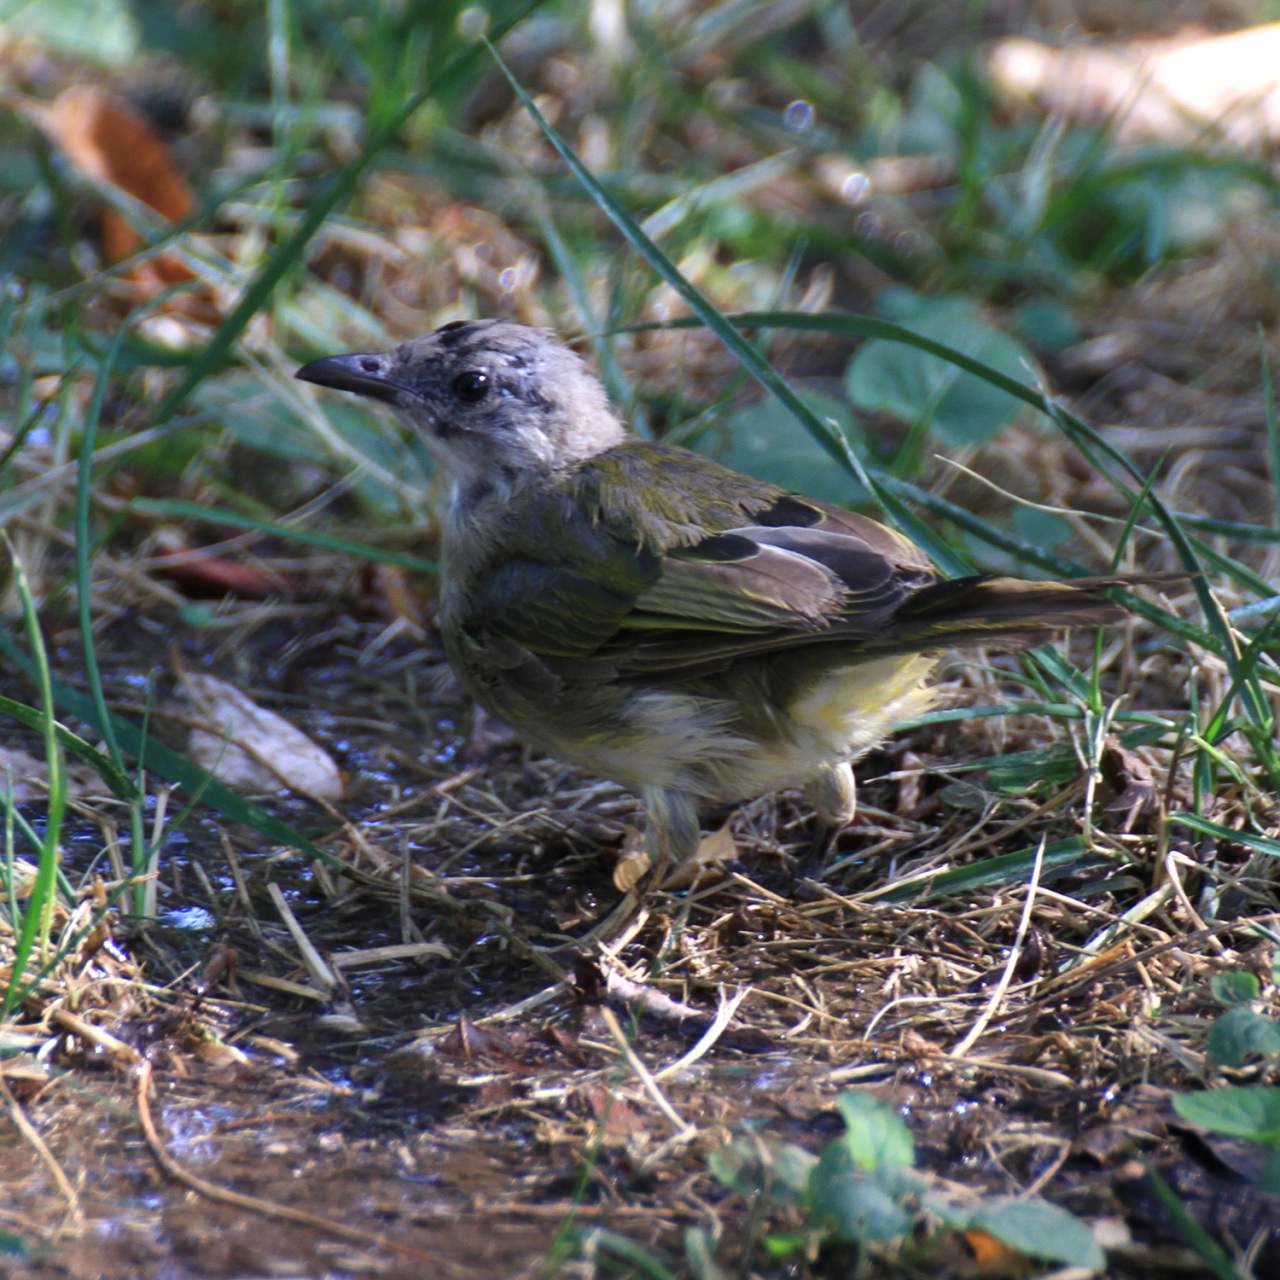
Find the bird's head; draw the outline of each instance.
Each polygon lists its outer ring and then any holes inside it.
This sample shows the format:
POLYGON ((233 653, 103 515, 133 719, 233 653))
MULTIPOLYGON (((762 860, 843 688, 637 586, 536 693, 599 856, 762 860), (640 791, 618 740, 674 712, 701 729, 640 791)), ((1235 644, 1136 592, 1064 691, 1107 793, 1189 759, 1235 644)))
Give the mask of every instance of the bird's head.
POLYGON ((429 452, 453 479, 457 496, 474 498, 513 489, 526 480, 555 472, 622 442, 625 434, 601 386, 577 355, 544 331, 501 319, 451 323, 386 353, 328 356, 301 367, 296 376, 323 386, 355 392, 390 404, 419 434, 429 452))

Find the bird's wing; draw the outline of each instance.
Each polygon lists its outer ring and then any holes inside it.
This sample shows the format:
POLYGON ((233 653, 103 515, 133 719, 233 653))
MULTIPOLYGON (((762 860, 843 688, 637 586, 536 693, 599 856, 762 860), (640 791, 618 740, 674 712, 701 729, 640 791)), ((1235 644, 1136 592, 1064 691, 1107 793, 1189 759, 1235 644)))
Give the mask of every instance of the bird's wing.
POLYGON ((574 565, 549 563, 521 556, 512 556, 478 583, 456 625, 477 639, 495 637, 545 658, 572 662, 597 658, 604 646, 617 639, 647 581, 657 575, 656 563, 646 575, 635 548, 617 546, 612 554, 574 565))
POLYGON ((877 523, 838 508, 772 491, 763 502, 754 489, 746 524, 743 510, 691 511, 684 524, 721 527, 697 540, 684 535, 661 551, 648 546, 614 513, 583 531, 566 521, 555 557, 510 554, 483 581, 470 604, 468 631, 500 637, 568 671, 578 663, 604 662, 621 674, 676 672, 839 634, 847 643, 880 635, 906 597, 939 576, 915 545, 877 523), (744 523, 724 528, 733 513, 744 523))
POLYGON ((618 659, 620 672, 637 674, 705 668, 738 658, 791 647, 838 640, 846 650, 885 639, 892 630, 895 615, 912 594, 941 577, 917 546, 876 522, 825 504, 788 495, 755 517, 757 523, 741 526, 667 554, 656 583, 639 594, 626 621, 626 631, 609 648, 624 648, 618 659))

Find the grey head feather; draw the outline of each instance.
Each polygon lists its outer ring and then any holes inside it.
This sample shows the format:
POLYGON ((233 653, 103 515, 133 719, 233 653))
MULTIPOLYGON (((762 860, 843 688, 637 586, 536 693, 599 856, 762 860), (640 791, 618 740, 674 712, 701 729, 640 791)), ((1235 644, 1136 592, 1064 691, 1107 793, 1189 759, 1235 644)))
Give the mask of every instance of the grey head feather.
POLYGON ((299 378, 377 398, 389 404, 419 433, 427 449, 453 481, 454 507, 471 507, 491 496, 503 496, 531 479, 551 474, 622 442, 626 432, 610 407, 602 387, 577 354, 561 344, 547 331, 499 319, 452 323, 386 353, 332 357, 312 362, 298 372, 299 378))

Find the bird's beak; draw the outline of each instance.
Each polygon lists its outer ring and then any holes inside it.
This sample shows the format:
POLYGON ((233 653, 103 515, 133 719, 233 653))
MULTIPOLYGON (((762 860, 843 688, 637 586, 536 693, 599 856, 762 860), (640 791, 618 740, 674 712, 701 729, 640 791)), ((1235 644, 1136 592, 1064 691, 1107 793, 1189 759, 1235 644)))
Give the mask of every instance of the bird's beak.
POLYGON ((320 358, 305 365, 296 372, 295 377, 326 387, 353 392, 390 403, 396 403, 400 395, 411 389, 387 375, 388 357, 379 355, 352 354, 320 358))

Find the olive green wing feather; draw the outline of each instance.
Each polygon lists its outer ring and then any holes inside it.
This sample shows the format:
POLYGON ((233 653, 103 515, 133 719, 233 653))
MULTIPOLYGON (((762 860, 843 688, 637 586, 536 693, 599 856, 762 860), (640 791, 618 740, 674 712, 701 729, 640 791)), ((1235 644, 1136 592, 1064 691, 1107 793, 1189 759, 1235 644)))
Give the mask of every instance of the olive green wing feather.
POLYGON ((573 495, 548 485, 528 494, 510 514, 509 543, 539 547, 537 559, 513 549, 482 579, 469 604, 466 630, 520 646, 565 671, 580 663, 603 662, 619 674, 676 671, 762 652, 805 636, 844 634, 848 640, 876 635, 911 591, 938 577, 916 546, 873 521, 793 495, 726 470, 704 458, 660 446, 627 445, 594 459, 572 478, 573 495))
POLYGON ((477 585, 460 624, 472 641, 500 653, 533 655, 558 679, 594 669, 618 677, 676 677, 799 646, 830 645, 838 661, 992 640, 1020 645, 1057 628, 1115 621, 1124 611, 1097 591, 1136 579, 1094 579, 1075 584, 1027 582, 981 576, 945 581, 915 544, 872 520, 738 475, 696 455, 656 445, 633 443, 605 452, 556 484, 538 486, 510 510, 505 552, 477 585))

